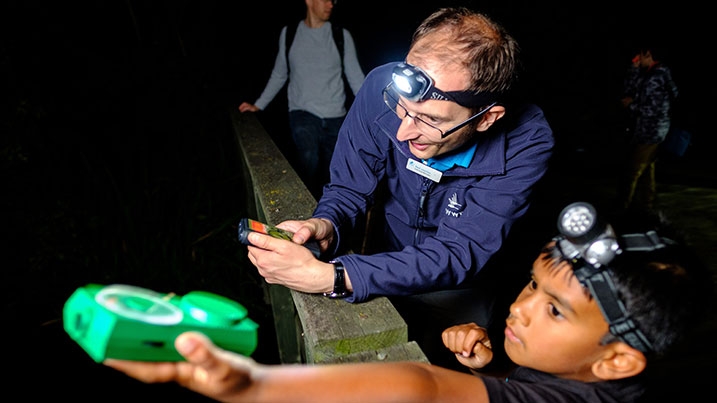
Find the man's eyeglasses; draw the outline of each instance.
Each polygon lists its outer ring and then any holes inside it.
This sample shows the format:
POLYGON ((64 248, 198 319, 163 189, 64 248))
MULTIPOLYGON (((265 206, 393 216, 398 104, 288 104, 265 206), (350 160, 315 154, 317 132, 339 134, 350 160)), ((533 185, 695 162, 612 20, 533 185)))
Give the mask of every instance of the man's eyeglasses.
POLYGON ((425 121, 418 116, 410 114, 406 108, 400 104, 398 94, 393 87, 393 81, 383 90, 383 96, 385 104, 402 120, 409 116, 413 120, 416 127, 420 132, 428 136, 438 136, 442 139, 464 127, 483 115, 491 108, 497 104, 497 102, 493 102, 466 120, 445 131, 425 121))

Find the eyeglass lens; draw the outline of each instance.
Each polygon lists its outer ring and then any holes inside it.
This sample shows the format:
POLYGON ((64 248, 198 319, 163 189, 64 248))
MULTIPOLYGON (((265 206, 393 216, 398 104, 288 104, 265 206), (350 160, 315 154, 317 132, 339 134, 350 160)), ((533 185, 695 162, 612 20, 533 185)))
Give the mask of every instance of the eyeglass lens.
POLYGON ((384 101, 389 108, 402 120, 407 117, 411 118, 419 131, 429 136, 438 136, 443 137, 443 131, 421 119, 420 117, 410 114, 406 108, 399 103, 397 94, 392 94, 391 88, 386 88, 383 92, 384 101))

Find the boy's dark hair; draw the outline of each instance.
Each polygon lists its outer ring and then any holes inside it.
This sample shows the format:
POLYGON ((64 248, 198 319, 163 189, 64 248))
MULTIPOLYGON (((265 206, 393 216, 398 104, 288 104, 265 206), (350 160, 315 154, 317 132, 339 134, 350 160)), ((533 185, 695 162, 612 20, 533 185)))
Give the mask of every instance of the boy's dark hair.
POLYGON ((689 333, 705 316, 710 307, 714 290, 714 284, 707 266, 687 242, 682 234, 661 215, 645 215, 634 212, 613 218, 613 227, 618 234, 639 233, 654 230, 662 237, 676 241, 663 248, 647 252, 625 252, 615 258, 610 265, 620 299, 625 305, 627 311, 637 323, 639 327, 651 342, 655 353, 663 354, 689 333))

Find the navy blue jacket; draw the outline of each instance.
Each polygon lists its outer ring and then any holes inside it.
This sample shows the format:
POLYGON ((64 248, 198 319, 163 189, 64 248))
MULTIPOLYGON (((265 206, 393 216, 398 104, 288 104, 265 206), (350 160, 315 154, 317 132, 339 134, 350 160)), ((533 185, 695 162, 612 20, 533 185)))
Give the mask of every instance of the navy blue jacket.
POLYGON ((394 62, 376 68, 368 74, 341 128, 331 165, 331 182, 326 187, 313 216, 330 220, 336 230, 338 242, 333 252, 341 251, 373 203, 374 194, 382 180, 386 180, 388 193, 384 208, 387 226, 385 230, 385 252, 372 255, 347 254, 338 258, 344 265, 352 283, 353 295, 346 301, 359 302, 375 296, 409 295, 433 290, 454 288, 472 279, 502 245, 513 223, 528 210, 530 192, 546 171, 554 144, 552 132, 541 110, 532 104, 522 109, 510 110, 486 132, 475 135, 478 145, 475 157, 468 168, 455 167, 445 171, 439 184, 406 169, 408 158, 417 159, 410 153, 407 143, 396 140, 396 134, 401 121, 384 103, 381 90, 389 83, 394 62))

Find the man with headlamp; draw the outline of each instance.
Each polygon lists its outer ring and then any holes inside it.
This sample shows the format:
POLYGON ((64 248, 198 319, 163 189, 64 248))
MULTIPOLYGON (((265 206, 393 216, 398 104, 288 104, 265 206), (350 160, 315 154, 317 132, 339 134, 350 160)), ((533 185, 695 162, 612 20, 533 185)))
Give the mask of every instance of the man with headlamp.
POLYGON ((326 262, 317 259, 305 248, 258 234, 250 236, 249 258, 269 283, 282 284, 300 291, 318 293, 356 303, 377 296, 388 296, 408 323, 409 337, 417 341, 432 362, 440 363, 440 357, 432 355, 430 343, 417 339, 424 334, 435 342, 437 354, 447 355, 439 340, 440 331, 454 323, 476 322, 488 327, 494 311, 503 314, 494 304, 507 274, 501 273, 502 267, 487 267, 494 254, 501 249, 513 224, 528 211, 533 189, 545 173, 554 147, 553 133, 542 112, 536 105, 509 105, 507 96, 517 73, 519 45, 504 29, 484 15, 463 8, 437 10, 418 27, 405 61, 376 67, 366 78, 342 126, 331 166, 331 182, 327 185, 311 219, 280 223, 280 227, 294 232, 294 242, 301 243, 313 238, 319 241, 326 262), (380 207, 383 212, 383 232, 371 241, 382 248, 374 254, 347 253, 355 231, 362 231, 366 216, 380 196, 385 198, 380 207))

